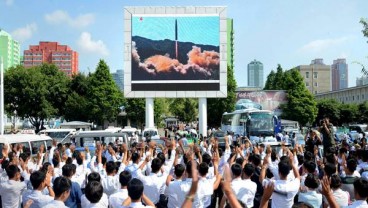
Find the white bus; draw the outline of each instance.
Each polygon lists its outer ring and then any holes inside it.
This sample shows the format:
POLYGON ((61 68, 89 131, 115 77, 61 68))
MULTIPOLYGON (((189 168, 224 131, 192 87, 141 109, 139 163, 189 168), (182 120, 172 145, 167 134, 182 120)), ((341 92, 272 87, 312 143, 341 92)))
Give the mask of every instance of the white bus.
POLYGON ((277 118, 272 111, 267 110, 251 109, 244 109, 242 110, 236 110, 230 113, 224 113, 222 117, 221 126, 222 131, 227 132, 229 131, 234 132, 235 135, 246 136, 252 140, 259 140, 261 136, 265 140, 274 141, 274 136, 277 132, 276 131, 278 123, 277 118))
POLYGON ((56 139, 58 143, 71 143, 70 138, 77 133, 76 129, 44 129, 46 130, 42 130, 37 134, 40 135, 45 135, 51 137, 52 139, 56 139))

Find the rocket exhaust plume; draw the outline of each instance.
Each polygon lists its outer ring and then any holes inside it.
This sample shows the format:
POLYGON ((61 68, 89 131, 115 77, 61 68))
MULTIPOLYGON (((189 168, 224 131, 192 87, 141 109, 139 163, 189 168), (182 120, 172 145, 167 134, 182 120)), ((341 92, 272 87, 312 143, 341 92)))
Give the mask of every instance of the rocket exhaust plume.
POLYGON ((176 54, 176 58, 178 61, 179 56, 178 58, 178 31, 177 18, 175 21, 175 48, 176 52, 175 50, 176 54))

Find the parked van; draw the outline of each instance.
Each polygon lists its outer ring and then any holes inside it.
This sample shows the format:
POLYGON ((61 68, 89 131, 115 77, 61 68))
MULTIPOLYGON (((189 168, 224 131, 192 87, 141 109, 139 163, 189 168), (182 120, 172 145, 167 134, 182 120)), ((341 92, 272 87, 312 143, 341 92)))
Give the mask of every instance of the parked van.
POLYGON ((135 128, 133 128, 129 126, 126 126, 120 131, 127 134, 128 136, 128 140, 130 143, 134 142, 138 142, 138 135, 140 134, 138 130, 135 128))
POLYGON ((70 143, 70 138, 77 132, 76 129, 44 129, 46 130, 42 130, 37 134, 40 135, 45 135, 51 137, 52 139, 56 139, 58 143, 63 143, 61 144, 70 143))
POLYGON ((27 152, 31 154, 32 157, 35 157, 37 154, 40 146, 43 145, 45 146, 45 151, 47 151, 50 147, 51 149, 52 142, 52 138, 48 136, 41 135, 23 134, 11 134, 7 135, 0 135, 0 158, 3 158, 2 151, 5 145, 6 147, 7 145, 8 151, 11 151, 13 145, 20 144, 24 145, 23 146, 23 152, 27 152))
POLYGON ((144 129, 144 130, 142 134, 142 140, 145 141, 148 139, 153 139, 151 140, 160 139, 159 132, 158 134, 158 129, 156 128, 148 128, 144 129))

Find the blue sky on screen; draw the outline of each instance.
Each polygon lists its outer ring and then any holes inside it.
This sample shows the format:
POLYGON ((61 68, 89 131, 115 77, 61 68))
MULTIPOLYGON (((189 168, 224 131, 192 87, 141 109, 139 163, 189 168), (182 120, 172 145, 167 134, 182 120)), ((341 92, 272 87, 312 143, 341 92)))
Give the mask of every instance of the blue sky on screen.
POLYGON ((164 17, 134 16, 132 22, 132 36, 139 36, 147 38, 153 40, 165 40, 163 39, 175 40, 175 20, 177 20, 178 28, 178 41, 183 42, 192 42, 198 44, 203 44, 208 45, 219 46, 219 16, 188 17, 164 17))
MULTIPOLYGON (((264 80, 272 69, 276 70, 277 64, 281 64, 284 69, 289 69, 302 64, 310 64, 311 60, 317 58, 323 58, 326 64, 331 64, 336 58, 346 58, 349 65, 349 86, 355 86, 356 77, 361 76, 359 65, 353 62, 358 61, 368 66, 368 39, 363 37, 362 26, 359 22, 360 18, 368 18, 368 0, 325 0, 321 1, 299 0, 271 0, 265 1, 243 0, 131 0, 71 0, 67 1, 55 0, 0 0, 0 27, 11 34, 21 42, 21 50, 27 49, 31 45, 38 44, 39 41, 56 41, 62 44, 67 44, 79 53, 79 70, 86 73, 94 71, 99 59, 105 59, 112 72, 123 68, 124 21, 123 16, 124 7, 129 6, 227 6, 227 16, 234 19, 235 43, 235 76, 238 86, 247 86, 247 64, 256 58, 264 64, 264 80)), ((204 27, 202 32, 207 34, 208 28, 204 27)))

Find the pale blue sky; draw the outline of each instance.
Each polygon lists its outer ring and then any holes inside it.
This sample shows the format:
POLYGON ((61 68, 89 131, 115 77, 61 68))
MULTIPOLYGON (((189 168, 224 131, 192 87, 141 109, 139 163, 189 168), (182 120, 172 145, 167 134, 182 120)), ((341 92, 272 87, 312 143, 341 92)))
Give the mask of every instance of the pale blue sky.
POLYGON ((11 33, 22 42, 22 51, 32 44, 36 44, 40 41, 57 41, 63 44, 67 44, 79 52, 79 69, 83 72, 94 71, 99 59, 102 58, 106 60, 112 71, 123 68, 123 6, 187 6, 191 5, 200 6, 228 6, 228 17, 234 18, 235 42, 235 76, 239 86, 245 86, 247 82, 246 65, 254 59, 260 60, 264 65, 265 76, 280 63, 285 70, 301 64, 309 64, 313 58, 323 58, 326 64, 331 64, 336 58, 346 58, 349 65, 349 86, 355 86, 355 78, 360 75, 360 67, 352 62, 359 61, 368 65, 368 43, 361 33, 362 27, 358 22, 361 17, 368 17, 368 0, 326 0, 322 1, 294 0, 262 0, 258 1, 242 0, 154 0, 111 0, 107 1, 99 0, 68 0, 64 1, 52 0, 0 0, 0 27, 11 33))
POLYGON ((178 41, 183 42, 192 42, 198 44, 203 44, 208 45, 219 46, 219 27, 220 21, 219 16, 215 17, 208 17, 204 16, 200 17, 145 17, 134 16, 132 20, 132 36, 139 36, 151 39, 152 40, 165 40, 163 39, 175 40, 175 20, 177 20, 178 30, 178 41))

